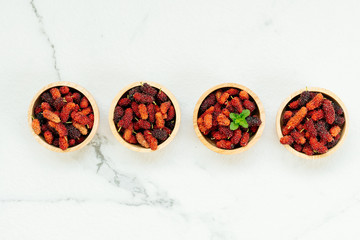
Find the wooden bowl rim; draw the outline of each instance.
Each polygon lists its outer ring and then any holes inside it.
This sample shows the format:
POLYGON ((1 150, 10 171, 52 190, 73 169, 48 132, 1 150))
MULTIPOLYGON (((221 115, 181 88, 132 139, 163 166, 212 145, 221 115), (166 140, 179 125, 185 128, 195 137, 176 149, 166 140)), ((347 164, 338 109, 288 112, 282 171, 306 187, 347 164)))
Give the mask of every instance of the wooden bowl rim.
POLYGON ((151 152, 155 152, 160 150, 167 146, 174 138, 179 130, 181 118, 181 113, 179 105, 177 100, 173 94, 166 88, 162 85, 158 83, 149 81, 136 81, 126 86, 120 90, 114 98, 111 104, 109 114, 109 124, 111 131, 117 140, 128 149, 138 152, 142 152, 146 153, 151 152), (169 137, 162 143, 158 145, 158 148, 154 151, 149 148, 145 148, 140 145, 131 144, 125 141, 122 137, 118 132, 116 128, 113 120, 115 107, 116 107, 119 100, 126 92, 133 88, 137 86, 141 86, 143 83, 147 83, 153 87, 160 89, 168 96, 173 105, 175 109, 176 116, 175 121, 175 125, 173 130, 169 137))
POLYGON ((94 98, 86 89, 79 85, 71 82, 65 81, 57 81, 59 82, 54 82, 47 85, 41 88, 36 94, 33 98, 30 104, 28 111, 28 120, 31 131, 37 141, 43 146, 52 151, 64 153, 68 152, 72 152, 80 149, 87 145, 92 139, 95 135, 99 125, 100 116, 98 107, 94 98), (69 148, 65 150, 62 150, 59 148, 49 144, 41 137, 34 132, 32 128, 32 117, 35 106, 35 102, 39 99, 42 93, 54 87, 59 87, 61 86, 66 86, 74 89, 80 92, 85 96, 86 96, 90 103, 93 110, 94 118, 94 124, 89 135, 85 139, 82 143, 69 148))
POLYGON ((200 140, 206 147, 215 152, 221 154, 235 154, 240 153, 246 151, 252 147, 258 141, 262 134, 265 127, 265 113, 263 105, 258 96, 251 90, 245 86, 235 83, 224 83, 214 86, 203 93, 197 102, 194 109, 193 118, 193 123, 194 129, 196 134, 200 140), (259 118, 261 119, 262 123, 258 129, 256 133, 249 142, 247 146, 229 150, 219 148, 209 142, 211 141, 206 139, 200 131, 198 127, 197 121, 198 117, 198 112, 201 104, 208 95, 214 91, 223 88, 237 88, 241 90, 245 90, 254 100, 256 104, 259 111, 259 118))
POLYGON ((285 148, 295 155, 302 158, 306 159, 310 159, 310 160, 323 158, 331 155, 338 150, 343 143, 347 135, 348 131, 348 113, 347 109, 344 104, 339 97, 332 92, 326 89, 317 87, 308 87, 299 90, 293 93, 283 101, 278 110, 275 123, 276 125, 276 129, 279 140, 283 137, 281 126, 281 120, 282 114, 287 104, 293 99, 302 93, 302 92, 307 90, 313 92, 319 92, 328 96, 335 100, 338 105, 343 109, 344 113, 345 122, 341 134, 341 136, 337 144, 327 152, 323 154, 310 156, 305 154, 306 153, 299 152, 294 149, 289 145, 283 145, 285 148))

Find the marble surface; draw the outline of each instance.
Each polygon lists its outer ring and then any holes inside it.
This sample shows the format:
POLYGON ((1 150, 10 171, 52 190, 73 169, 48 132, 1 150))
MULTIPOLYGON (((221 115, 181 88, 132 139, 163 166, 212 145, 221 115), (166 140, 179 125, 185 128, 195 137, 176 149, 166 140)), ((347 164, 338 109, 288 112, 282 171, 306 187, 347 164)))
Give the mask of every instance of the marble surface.
POLYGON ((282 0, 227 1, 191 0, 181 1, 147 0, 98 1, 94 0, 30 1, 13 0, 0 2, 0 74, 1 90, 0 99, 2 104, 0 150, 0 240, 37 239, 213 239, 296 239, 300 240, 321 239, 360 239, 360 207, 359 114, 358 90, 360 75, 360 1, 308 0, 304 1, 282 0), (278 143, 275 128, 275 115, 282 101, 293 92, 306 86, 324 87, 336 93, 348 107, 350 131, 344 145, 334 154, 326 159, 307 161, 294 156, 278 143), (192 126, 192 114, 196 101, 206 89, 223 82, 236 82, 251 88, 263 101, 267 120, 263 135, 253 148, 244 153, 231 156, 219 155, 207 149, 197 138, 192 126), (120 89, 133 81, 154 81, 164 85, 177 97, 182 111, 182 124, 174 141, 161 151, 147 154, 133 152, 120 145, 110 132, 107 119, 110 103, 120 89), (75 82, 89 90, 97 101, 101 116, 99 129, 93 141, 80 151, 66 154, 53 153, 37 143, 31 134, 27 122, 27 108, 34 94, 44 85, 59 80, 75 82))

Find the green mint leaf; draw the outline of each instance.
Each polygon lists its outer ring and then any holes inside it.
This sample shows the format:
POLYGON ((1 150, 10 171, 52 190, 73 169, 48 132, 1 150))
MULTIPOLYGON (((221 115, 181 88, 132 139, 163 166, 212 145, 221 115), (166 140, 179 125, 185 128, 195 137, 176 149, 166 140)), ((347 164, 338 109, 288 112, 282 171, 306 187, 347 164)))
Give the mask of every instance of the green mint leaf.
POLYGON ((236 114, 234 113, 230 113, 229 117, 233 120, 237 119, 236 118, 236 114))
POLYGON ((243 110, 241 114, 243 114, 243 117, 244 119, 250 115, 250 110, 246 109, 244 110, 243 110))
POLYGON ((231 122, 230 126, 230 130, 234 130, 238 129, 239 125, 233 122, 231 122))
POLYGON ((240 125, 245 128, 248 128, 248 124, 245 119, 242 119, 239 124, 240 125))

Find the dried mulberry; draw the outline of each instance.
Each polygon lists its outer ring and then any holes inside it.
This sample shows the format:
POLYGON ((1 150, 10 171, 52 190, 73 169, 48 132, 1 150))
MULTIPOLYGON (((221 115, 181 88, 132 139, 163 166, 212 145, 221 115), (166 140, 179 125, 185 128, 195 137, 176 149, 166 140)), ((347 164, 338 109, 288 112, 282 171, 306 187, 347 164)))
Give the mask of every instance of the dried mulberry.
POLYGON ((295 143, 293 146, 296 151, 301 152, 302 150, 302 145, 295 143))
POLYGON ((89 102, 87 98, 84 96, 81 100, 79 105, 80 105, 81 108, 87 108, 89 106, 89 102))
POLYGON ((256 116, 248 116, 246 119, 246 121, 248 124, 249 129, 251 127, 255 127, 253 126, 257 127, 260 126, 262 122, 260 118, 256 116))
POLYGON ((340 134, 338 134, 335 138, 334 136, 334 140, 330 142, 328 142, 326 146, 328 149, 332 148, 337 144, 340 139, 340 134))
POLYGON ((75 94, 74 92, 72 96, 73 102, 75 102, 77 104, 79 104, 81 100, 81 95, 79 93, 75 92, 75 94))
POLYGON ((54 104, 53 104, 55 108, 55 109, 59 111, 60 110, 66 105, 66 103, 62 97, 58 97, 60 98, 55 99, 54 104))
POLYGON ((332 136, 335 137, 341 132, 341 128, 340 127, 335 125, 335 126, 332 127, 329 131, 332 136))
POLYGON ((315 127, 314 123, 312 119, 306 119, 305 124, 306 131, 308 132, 311 137, 316 137, 317 135, 317 131, 315 127))
POLYGON ((283 135, 287 135, 288 134, 303 120, 307 113, 307 109, 306 107, 302 107, 287 123, 284 129, 283 130, 283 135))
POLYGON ((158 142, 156 138, 153 136, 152 135, 150 131, 149 130, 145 130, 144 133, 145 140, 148 142, 151 149, 152 150, 156 150, 158 146, 158 142))
POLYGON ((52 108, 48 102, 42 102, 41 105, 41 109, 44 110, 48 110, 52 111, 52 108))
POLYGON ((221 90, 217 90, 215 94, 216 100, 219 104, 220 97, 222 96, 222 91, 221 90))
POLYGON ((230 113, 230 112, 227 108, 223 108, 225 109, 222 109, 222 114, 223 114, 227 117, 229 117, 230 113))
POLYGON ((68 141, 66 136, 64 137, 60 137, 59 140, 59 146, 62 150, 66 150, 69 146, 68 141))
POLYGON ((318 134, 322 140, 323 139, 327 141, 327 142, 331 142, 333 139, 333 138, 329 132, 327 131, 326 126, 324 121, 319 121, 318 123, 317 121, 316 127, 318 134))
POLYGON ((144 83, 140 88, 140 89, 143 93, 154 97, 157 93, 158 92, 157 89, 153 88, 153 87, 146 83, 144 83))
POLYGON ((66 128, 67 126, 67 130, 69 138, 76 139, 80 137, 81 135, 80 131, 72 125, 67 125, 66 128))
POLYGON ((171 105, 168 111, 168 114, 166 115, 168 115, 166 120, 169 121, 171 121, 175 116, 175 108, 172 106, 171 105))
POLYGON ((70 139, 68 140, 69 146, 74 146, 76 142, 75 139, 70 139))
POLYGON ((54 100, 51 96, 50 93, 46 92, 45 92, 41 95, 41 99, 46 102, 50 104, 51 105, 53 105, 54 100))
POLYGON ((219 148, 226 149, 228 150, 233 149, 233 145, 231 141, 225 140, 221 140, 216 142, 216 146, 219 148))
POLYGON ((79 130, 82 135, 87 135, 88 133, 88 131, 86 127, 84 127, 86 126, 76 122, 72 122, 72 124, 75 128, 79 130))
POLYGON ((65 86, 63 86, 59 88, 60 93, 64 95, 69 93, 70 90, 69 87, 65 86))
POLYGON ((150 123, 154 123, 155 121, 155 106, 154 104, 150 104, 147 106, 148 118, 148 119, 150 123))
POLYGON ((52 144, 53 142, 53 134, 49 131, 45 131, 43 135, 44 135, 44 137, 45 141, 49 144, 52 144))
POLYGON ((299 101, 300 100, 296 100, 294 101, 289 104, 289 108, 294 109, 296 109, 300 106, 299 101))
POLYGON ((125 107, 131 104, 131 100, 127 98, 122 98, 118 101, 118 105, 122 107, 125 107))
POLYGON ((145 148, 149 148, 150 147, 148 143, 145 139, 142 133, 140 133, 140 132, 136 134, 136 139, 139 144, 145 148))
POLYGON ((125 111, 125 113, 121 120, 118 123, 118 127, 124 128, 128 128, 131 123, 133 119, 133 110, 131 108, 127 108, 125 111))
POLYGON ((41 129, 40 122, 38 119, 33 119, 32 124, 32 129, 34 130, 35 134, 39 135, 41 133, 41 129))
POLYGON ((215 105, 216 101, 216 98, 214 93, 211 93, 202 103, 200 107, 200 111, 203 112, 210 107, 214 105, 215 105))
POLYGON ((255 104, 251 101, 249 100, 245 100, 243 103, 243 107, 246 109, 250 110, 250 112, 253 112, 256 108, 255 104))
POLYGON ((90 106, 86 108, 85 108, 81 111, 79 113, 86 116, 86 115, 90 115, 88 114, 92 113, 92 107, 90 106))
POLYGON ((61 94, 58 88, 51 88, 50 91, 50 93, 53 99, 54 100, 62 96, 61 95, 61 94))
POLYGON ((225 115, 221 113, 217 116, 217 121, 220 126, 229 126, 230 124, 230 119, 225 115))
POLYGON ((87 125, 91 123, 91 121, 88 117, 77 112, 72 112, 75 113, 71 115, 74 121, 75 121, 83 125, 87 125))
POLYGON ((328 150, 326 146, 317 141, 317 139, 312 137, 313 138, 310 138, 309 142, 312 149, 318 153, 322 154, 327 152, 328 150))
POLYGON ((234 132, 232 139, 231 137, 231 142, 233 145, 237 145, 240 141, 242 136, 242 133, 240 129, 236 129, 234 132))
POLYGON ((238 97, 234 97, 231 101, 231 105, 236 109, 238 113, 241 113, 243 111, 243 107, 239 98, 238 97))
POLYGON ((249 100, 249 96, 247 92, 243 90, 241 92, 240 90, 239 96, 241 100, 249 100))
POLYGON ((230 96, 231 96, 239 94, 239 90, 234 88, 231 88, 226 91, 230 96))
POLYGON ((139 103, 138 108, 140 115, 141 119, 145 120, 148 119, 148 115, 147 108, 145 104, 140 104, 139 103))
POLYGON ((224 135, 225 135, 225 137, 229 139, 233 136, 234 132, 232 130, 231 131, 229 127, 221 126, 219 128, 219 132, 224 135))
POLYGON ((157 112, 155 115, 156 123, 156 127, 159 128, 163 128, 165 124, 165 122, 161 113, 162 112, 157 112))
POLYGON ((289 135, 285 135, 287 136, 283 136, 280 140, 281 145, 282 144, 286 144, 291 145, 294 141, 294 139, 289 135))
POLYGON ((311 110, 313 110, 321 106, 323 99, 324 99, 322 94, 320 93, 318 93, 311 101, 306 104, 306 108, 310 111, 311 110))
POLYGON ((302 151, 303 152, 307 155, 309 155, 310 156, 314 154, 314 153, 311 147, 308 143, 306 143, 303 148, 302 151))
POLYGON ((314 110, 311 117, 315 122, 323 118, 324 118, 324 111, 321 109, 317 110, 314 110))
POLYGON ((132 102, 131 104, 131 108, 133 111, 133 112, 137 118, 141 118, 141 114, 140 114, 138 106, 139 106, 136 102, 132 102))
POLYGON ((248 132, 245 132, 242 137, 240 141, 240 145, 243 147, 247 146, 247 145, 249 141, 250 136, 248 132))
POLYGON ((146 121, 147 120, 140 119, 139 121, 135 122, 134 127, 134 129, 136 124, 136 128, 139 129, 150 129, 151 127, 151 126, 150 122, 146 121))
POLYGON ((306 140, 304 136, 299 132, 298 132, 295 130, 291 132, 291 135, 294 140, 297 144, 301 144, 301 145, 305 144, 306 140))
POLYGON ((308 91, 304 91, 300 94, 299 101, 299 106, 301 106, 301 107, 305 105, 308 101, 309 102, 311 97, 310 96, 310 92, 308 91))
POLYGON ((151 130, 153 131, 151 132, 153 136, 157 139, 161 141, 165 141, 168 137, 168 133, 165 130, 161 129, 153 129, 155 130, 151 130))
POLYGON ((283 115, 283 120, 285 120, 285 121, 290 119, 293 115, 293 112, 291 111, 285 111, 283 115))
POLYGON ((224 104, 227 100, 229 98, 230 94, 226 92, 223 92, 218 101, 220 104, 224 104))
POLYGON ((43 113, 44 118, 45 118, 53 122, 58 123, 60 122, 60 118, 53 112, 49 110, 44 110, 43 113))
POLYGON ((71 111, 73 111, 76 105, 75 103, 71 102, 67 103, 62 109, 60 115, 61 121, 64 123, 68 121, 71 111))
POLYGON ((212 120, 212 114, 206 114, 204 117, 204 125, 206 129, 211 129, 212 127, 213 118, 212 120))
POLYGON ((136 102, 137 101, 139 103, 149 104, 153 102, 154 100, 154 98, 152 96, 136 92, 133 96, 136 102))
MULTIPOLYGON (((218 131, 212 131, 211 134, 212 138, 216 139, 214 140, 219 140, 226 139, 226 136, 218 131)), ((233 136, 232 138, 234 138, 233 136)))
POLYGON ((343 114, 343 110, 338 104, 333 102, 333 106, 336 114, 338 115, 342 115, 343 114))
POLYGON ((128 93, 129 99, 133 100, 133 95, 138 92, 140 92, 140 87, 138 86, 136 87, 135 87, 130 90, 129 91, 128 93))
POLYGON ((345 123, 345 118, 338 115, 336 115, 335 118, 334 124, 341 126, 345 123))
POLYGON ((164 102, 168 101, 168 97, 164 92, 160 90, 157 95, 157 100, 160 102, 164 102))
POLYGON ((168 101, 163 103, 160 105, 160 110, 163 115, 166 114, 167 114, 167 112, 171 105, 171 103, 172 102, 168 101))
POLYGON ((329 124, 333 124, 333 123, 335 120, 335 111, 331 101, 327 99, 324 99, 323 102, 322 109, 323 109, 326 121, 329 124))

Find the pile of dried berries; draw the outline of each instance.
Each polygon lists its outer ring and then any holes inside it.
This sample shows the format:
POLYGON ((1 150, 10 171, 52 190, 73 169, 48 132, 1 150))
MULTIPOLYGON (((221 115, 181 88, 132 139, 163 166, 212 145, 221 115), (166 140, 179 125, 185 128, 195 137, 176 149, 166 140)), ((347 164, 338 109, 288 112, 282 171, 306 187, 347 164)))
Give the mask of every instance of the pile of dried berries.
POLYGON ((35 106, 33 114, 32 128, 36 134, 42 136, 47 143, 65 150, 69 147, 82 143, 88 135, 90 133, 94 123, 94 116, 92 107, 87 98, 80 92, 72 88, 65 86, 51 88, 41 94, 41 100, 39 105, 35 106))
POLYGON ((292 100, 285 109, 281 117, 283 137, 279 140, 283 144, 289 144, 297 151, 302 152, 308 155, 321 154, 325 153, 337 144, 340 138, 343 124, 344 125, 345 121, 343 109, 336 103, 324 97, 322 93, 306 91, 303 91, 300 95, 292 100))
POLYGON ((140 86, 134 87, 125 93, 119 100, 114 112, 114 121, 119 133, 127 143, 138 144, 145 148, 149 148, 152 150, 156 150, 158 146, 168 138, 172 132, 175 126, 176 116, 175 109, 171 101, 165 93, 159 89, 153 87, 146 83, 144 83, 140 86))
POLYGON ((254 101, 246 91, 234 88, 223 88, 215 91, 208 95, 202 103, 199 110, 197 124, 202 134, 214 141, 215 145, 219 148, 226 149, 232 149, 246 146, 248 144, 249 140, 257 131, 262 122, 258 116, 259 112, 254 101))

